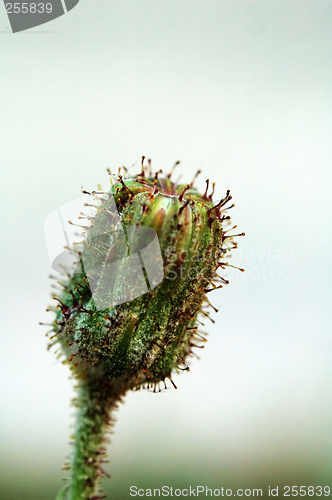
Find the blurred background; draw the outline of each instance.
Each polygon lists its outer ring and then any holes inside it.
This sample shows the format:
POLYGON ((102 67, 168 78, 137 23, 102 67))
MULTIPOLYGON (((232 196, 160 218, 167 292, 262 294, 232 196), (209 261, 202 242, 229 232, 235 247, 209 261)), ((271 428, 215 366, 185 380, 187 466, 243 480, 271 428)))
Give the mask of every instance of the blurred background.
POLYGON ((262 488, 267 499, 269 487, 288 485, 332 485, 331 308, 331 132, 332 98, 331 92, 332 2, 323 0, 120 0, 81 0, 73 10, 52 22, 21 33, 11 34, 4 6, 0 6, 0 31, 1 91, 0 96, 1 220, 1 397, 0 500, 53 500, 61 487, 62 467, 69 453, 74 411, 70 406, 73 390, 68 368, 47 349, 46 328, 37 324, 54 318, 44 310, 50 302, 50 268, 42 226, 49 212, 81 195, 81 187, 92 191, 99 183, 106 189, 110 181, 105 169, 126 165, 130 173, 139 173, 142 154, 152 159, 153 169, 167 172, 176 160, 182 160, 174 175, 189 183, 199 167, 203 171, 196 185, 204 190, 207 177, 216 183, 216 202, 230 189, 235 203, 231 215, 240 232, 246 232, 232 258, 234 264, 247 269, 245 273, 226 271, 230 284, 209 297, 220 313, 213 314, 216 324, 206 323, 208 344, 191 363, 191 371, 174 376, 179 390, 170 389, 157 395, 144 391, 128 394, 118 413, 106 469, 113 477, 105 482, 107 498, 130 499, 129 486, 160 488, 164 485, 183 488, 200 485, 212 488, 262 488))

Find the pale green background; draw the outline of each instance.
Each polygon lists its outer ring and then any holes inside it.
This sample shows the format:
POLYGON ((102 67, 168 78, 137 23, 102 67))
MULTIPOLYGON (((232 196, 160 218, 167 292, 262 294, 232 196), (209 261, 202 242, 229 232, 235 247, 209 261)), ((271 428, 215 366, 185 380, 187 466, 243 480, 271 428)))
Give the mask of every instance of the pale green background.
POLYGON ((129 394, 119 412, 110 450, 112 479, 107 483, 108 498, 127 500, 131 484, 148 487, 202 485, 213 487, 262 487, 274 484, 332 484, 331 329, 331 135, 332 97, 331 93, 332 3, 324 0, 114 0, 81 0, 76 9, 47 25, 14 35, 9 32, 4 6, 0 6, 0 51, 1 73, 0 111, 1 127, 0 141, 2 238, 1 245, 1 411, 0 500, 52 500, 61 485, 61 467, 69 450, 71 385, 67 370, 46 347, 45 328, 38 326, 39 320, 53 320, 44 311, 49 301, 49 264, 43 233, 43 221, 52 210, 80 195, 81 186, 89 190, 108 185, 107 166, 115 170, 123 163, 138 173, 141 154, 152 158, 154 168, 168 170, 177 159, 183 160, 176 173, 189 183, 197 168, 202 168, 201 187, 207 177, 216 182, 216 201, 230 188, 236 205, 231 214, 240 231, 246 231, 232 260, 247 272, 227 272, 232 284, 209 297, 220 308, 215 325, 208 324, 209 340, 200 360, 191 362, 192 370, 175 377, 179 389, 156 395, 145 392, 129 394))

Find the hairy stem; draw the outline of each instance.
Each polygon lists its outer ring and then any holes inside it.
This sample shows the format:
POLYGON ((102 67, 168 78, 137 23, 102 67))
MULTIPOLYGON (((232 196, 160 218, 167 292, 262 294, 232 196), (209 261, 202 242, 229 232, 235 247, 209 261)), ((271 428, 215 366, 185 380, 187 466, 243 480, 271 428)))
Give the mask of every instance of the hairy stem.
POLYGON ((100 477, 108 475, 102 469, 101 465, 105 460, 106 454, 106 450, 103 445, 106 440, 105 435, 108 428, 112 425, 111 414, 117 407, 125 391, 118 386, 101 384, 91 380, 79 381, 78 390, 78 398, 74 400, 77 408, 76 425, 74 439, 74 452, 72 457, 70 483, 63 491, 60 497, 64 500, 96 500, 100 498, 105 498, 98 491, 100 477))

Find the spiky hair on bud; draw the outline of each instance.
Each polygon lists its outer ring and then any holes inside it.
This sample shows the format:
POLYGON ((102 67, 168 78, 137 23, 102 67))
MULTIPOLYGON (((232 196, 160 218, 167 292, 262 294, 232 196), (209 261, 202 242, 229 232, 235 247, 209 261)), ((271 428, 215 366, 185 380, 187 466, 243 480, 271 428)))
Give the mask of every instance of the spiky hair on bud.
POLYGON ((56 297, 56 317, 52 328, 51 345, 58 345, 66 363, 70 365, 81 391, 79 415, 85 414, 85 423, 78 427, 77 435, 79 440, 73 460, 72 480, 66 491, 66 499, 71 499, 80 492, 79 498, 90 498, 95 493, 95 485, 100 473, 100 462, 96 453, 100 444, 95 434, 96 445, 91 447, 88 458, 82 450, 82 442, 91 444, 86 427, 90 417, 92 426, 97 420, 101 429, 105 423, 109 414, 127 390, 147 387, 157 392, 168 380, 176 387, 171 374, 177 370, 189 370, 188 358, 194 354, 194 349, 204 347, 205 333, 200 330, 201 316, 210 318, 209 308, 217 309, 210 303, 207 294, 229 282, 218 272, 229 265, 225 258, 229 252, 237 246, 233 239, 237 234, 231 234, 229 210, 231 197, 229 189, 220 201, 212 202, 216 184, 207 182, 204 194, 200 194, 193 185, 199 170, 189 184, 178 184, 171 179, 174 168, 165 176, 160 169, 153 174, 150 161, 146 167, 143 156, 140 174, 130 177, 119 172, 109 191, 86 193, 92 200, 85 205, 95 207, 96 213, 86 217, 87 222, 80 226, 83 236, 82 242, 75 248, 78 266, 74 273, 68 273, 61 284, 61 291, 56 297), (86 477, 85 483, 76 478, 80 474, 86 477), (132 267, 135 257, 140 267, 132 267), (137 293, 131 294, 132 288, 138 289, 137 293))

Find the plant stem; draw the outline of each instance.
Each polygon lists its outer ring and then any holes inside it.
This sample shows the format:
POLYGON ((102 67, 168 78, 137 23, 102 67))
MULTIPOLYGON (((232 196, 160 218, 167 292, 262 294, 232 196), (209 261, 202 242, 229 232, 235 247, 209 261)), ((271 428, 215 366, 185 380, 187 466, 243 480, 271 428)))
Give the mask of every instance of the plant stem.
POLYGON ((99 498, 106 498, 99 495, 97 491, 99 480, 102 476, 108 475, 101 469, 101 463, 105 461, 106 454, 106 450, 103 444, 106 440, 105 435, 108 427, 112 426, 111 415, 112 411, 116 409, 125 391, 119 387, 102 384, 98 381, 85 380, 79 382, 78 389, 78 397, 75 401, 75 405, 78 409, 74 439, 74 453, 72 458, 70 483, 67 489, 67 495, 63 498, 70 500, 95 500, 99 498))

